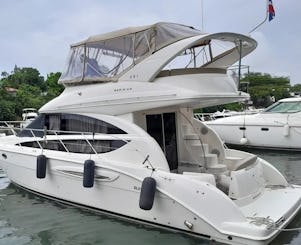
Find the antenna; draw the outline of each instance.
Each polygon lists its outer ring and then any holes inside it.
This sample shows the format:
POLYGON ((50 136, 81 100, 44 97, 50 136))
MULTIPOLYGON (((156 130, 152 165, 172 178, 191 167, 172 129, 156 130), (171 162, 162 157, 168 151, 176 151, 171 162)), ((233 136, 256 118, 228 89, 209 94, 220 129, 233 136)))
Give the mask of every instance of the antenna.
POLYGON ((266 3, 266 15, 263 21, 261 22, 257 25, 250 31, 249 30, 249 34, 250 34, 260 27, 260 26, 264 24, 268 18, 269 12, 269 0, 267 0, 266 3))
POLYGON ((204 32, 204 9, 203 0, 201 0, 201 26, 202 30, 201 28, 202 32, 204 32))

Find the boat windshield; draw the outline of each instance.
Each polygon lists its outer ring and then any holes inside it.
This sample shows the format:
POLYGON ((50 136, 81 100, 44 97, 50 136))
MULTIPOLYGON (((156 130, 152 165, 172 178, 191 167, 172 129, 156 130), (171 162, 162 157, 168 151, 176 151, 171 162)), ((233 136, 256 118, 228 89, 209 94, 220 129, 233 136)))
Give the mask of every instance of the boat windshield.
POLYGON ((266 113, 293 113, 300 112, 301 110, 301 102, 299 101, 296 101, 292 102, 279 102, 272 105, 263 111, 266 113))
POLYGON ((203 34, 201 32, 191 27, 172 23, 158 23, 153 25, 140 27, 129 28, 97 36, 93 36, 82 42, 72 45, 65 69, 59 81, 65 85, 83 82, 101 82, 117 80, 120 75, 125 71, 153 53, 164 47, 182 39, 203 34))
POLYGON ((34 108, 25 108, 21 111, 24 113, 37 113, 37 110, 34 108))

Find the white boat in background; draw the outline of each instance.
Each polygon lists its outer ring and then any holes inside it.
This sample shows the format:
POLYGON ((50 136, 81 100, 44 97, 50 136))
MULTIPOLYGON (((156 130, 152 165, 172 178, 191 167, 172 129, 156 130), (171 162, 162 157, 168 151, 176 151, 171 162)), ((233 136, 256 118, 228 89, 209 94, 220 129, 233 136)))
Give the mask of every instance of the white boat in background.
POLYGON ((222 111, 217 111, 213 113, 194 113, 194 117, 202 121, 209 121, 214 120, 220 118, 228 117, 230 116, 239 115, 240 113, 240 112, 223 109, 222 111))
POLYGON ((258 109, 250 108, 243 111, 236 111, 225 109, 224 109, 221 111, 217 111, 213 113, 194 113, 194 117, 202 121, 210 121, 215 120, 221 118, 236 116, 241 115, 250 115, 258 113, 262 111, 262 109, 258 109))
POLYGON ((252 115, 242 115, 219 119, 207 122, 207 125, 214 129, 225 142, 227 144, 263 148, 289 150, 301 150, 301 98, 288 98, 280 100, 264 110, 260 113, 252 115))
POLYGON ((34 108, 24 108, 22 111, 22 121, 20 123, 20 128, 24 128, 37 118, 38 114, 37 110, 34 108))
POLYGON ((267 244, 290 222, 300 209, 301 201, 301 188, 288 183, 282 174, 269 163, 253 154, 224 148, 224 144, 217 134, 202 122, 193 118, 193 109, 244 100, 250 97, 246 94, 238 91, 233 77, 227 75, 227 68, 256 48, 256 41, 249 37, 233 33, 205 34, 191 27, 168 23, 158 23, 150 26, 134 27, 92 37, 72 46, 66 69, 59 80, 66 88, 62 94, 41 108, 39 117, 17 135, 0 137, 0 162, 8 177, 13 183, 40 195, 107 212, 170 229, 175 229, 188 234, 230 244, 267 244))

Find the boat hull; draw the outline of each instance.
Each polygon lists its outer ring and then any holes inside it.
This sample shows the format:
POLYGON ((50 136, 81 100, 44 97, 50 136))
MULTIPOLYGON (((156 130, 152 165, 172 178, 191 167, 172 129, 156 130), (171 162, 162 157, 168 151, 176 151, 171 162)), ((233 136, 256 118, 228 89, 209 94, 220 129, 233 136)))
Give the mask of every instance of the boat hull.
POLYGON ((209 126, 215 130, 224 141, 227 144, 231 145, 235 145, 259 148, 274 149, 286 150, 301 151, 300 138, 300 134, 295 131, 301 131, 301 128, 293 127, 290 128, 290 132, 288 136, 285 136, 284 133, 285 129, 281 126, 252 125, 248 125, 245 131, 241 129, 244 126, 238 125, 218 125, 210 124, 209 126), (244 138, 248 141, 244 142, 243 143, 242 138, 244 138))
POLYGON ((262 148, 301 151, 300 139, 301 131, 301 126, 297 118, 287 123, 287 120, 281 115, 274 116, 261 114, 255 114, 257 115, 236 116, 214 120, 205 123, 210 127, 217 132, 222 139, 227 144, 262 148))
MULTIPOLYGON (((108 213, 115 215, 164 227, 168 229, 173 229, 196 236, 209 239, 214 239, 210 234, 215 234, 219 237, 218 232, 212 227, 197 217, 195 213, 189 210, 179 203, 162 193, 157 193, 153 208, 148 211, 143 210, 139 208, 139 201, 142 176, 147 176, 151 175, 151 170, 145 168, 129 173, 126 169, 119 166, 119 172, 113 170, 112 166, 107 168, 103 166, 95 174, 96 178, 93 188, 84 188, 82 175, 74 172, 81 171, 82 174, 84 158, 81 159, 69 157, 68 161, 52 158, 48 163, 45 180, 36 178, 36 156, 1 151, 1 154, 5 154, 9 161, 1 161, 3 167, 9 179, 16 185, 45 197, 85 208, 108 213), (193 231, 188 228, 184 225, 185 220, 196 221, 197 218, 198 222, 193 231), (103 179, 104 175, 108 176, 110 174, 112 178, 109 180, 103 179)), ((227 237, 225 233, 224 240, 227 237)))
MULTIPOLYGON (((157 190, 154 205, 151 210, 147 211, 139 208, 141 185, 143 178, 151 175, 151 170, 147 168, 138 168, 132 169, 127 166, 115 168, 111 165, 96 164, 95 180, 93 188, 83 188, 83 163, 86 156, 79 157, 74 154, 70 153, 67 161, 57 156, 48 156, 46 175, 45 179, 37 179, 36 174, 36 159, 40 152, 28 154, 9 151, 0 151, 6 158, 1 160, 1 164, 11 181, 17 185, 46 197, 79 206, 95 210, 108 212, 112 214, 160 226, 164 228, 178 230, 191 235, 231 244, 266 244, 274 238, 280 231, 262 229, 252 225, 251 231, 255 234, 258 228, 258 237, 237 232, 245 225, 246 231, 250 228, 248 223, 241 220, 238 214, 234 217, 236 204, 229 207, 229 202, 221 203, 227 197, 219 193, 219 197, 210 206, 197 200, 200 192, 211 195, 210 190, 216 194, 212 186, 207 183, 202 184, 187 180, 187 188, 177 192, 184 182, 176 182, 175 175, 184 178, 180 175, 164 172, 152 173, 157 182, 157 190), (221 227, 214 227, 212 221, 205 219, 196 207, 204 208, 216 212, 229 209, 229 211, 219 213, 227 217, 229 212, 228 222, 220 222, 221 227), (189 223, 193 224, 193 229, 189 227, 189 223), (184 200, 179 201, 180 196, 184 200), (231 222, 231 218, 235 221, 238 222, 231 222), (189 201, 187 197, 192 197, 189 201)), ((296 214, 300 208, 301 189, 295 192, 291 190, 295 203, 290 202, 286 208, 285 221, 277 228, 284 228, 296 214), (287 208, 290 204, 293 207, 287 208)))

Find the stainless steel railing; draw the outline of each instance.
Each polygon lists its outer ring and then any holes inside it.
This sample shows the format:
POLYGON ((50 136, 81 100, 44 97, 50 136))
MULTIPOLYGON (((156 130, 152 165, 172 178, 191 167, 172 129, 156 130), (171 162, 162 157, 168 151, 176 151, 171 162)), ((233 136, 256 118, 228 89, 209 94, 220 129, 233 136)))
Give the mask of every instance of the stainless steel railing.
MULTIPOLYGON (((129 142, 128 140, 118 136, 109 134, 89 132, 71 131, 56 130, 40 129, 22 128, 14 126, 21 122, 17 121, 0 121, 0 133, 7 135, 13 135, 18 136, 20 132, 28 131, 29 133, 28 137, 32 137, 34 141, 42 151, 45 149, 45 145, 47 145, 47 141, 49 140, 49 136, 55 136, 55 138, 60 144, 66 152, 72 152, 64 142, 64 140, 82 140, 86 142, 86 144, 91 150, 94 154, 98 154, 99 152, 91 142, 95 140, 119 140, 125 143, 129 142), (74 137, 69 138, 68 135, 72 136, 76 135, 81 137, 74 138, 74 137), (106 136, 101 139, 97 136, 106 136)), ((109 151, 116 148, 108 146, 100 146, 103 148, 107 147, 109 151)), ((18 145, 22 147, 22 143, 21 139, 24 137, 19 137, 18 145)), ((76 142, 71 144, 76 145, 76 142)), ((53 137, 51 140, 54 141, 53 137)), ((68 143, 69 145, 72 143, 68 143)), ((80 144, 77 145, 80 146, 80 144)))

